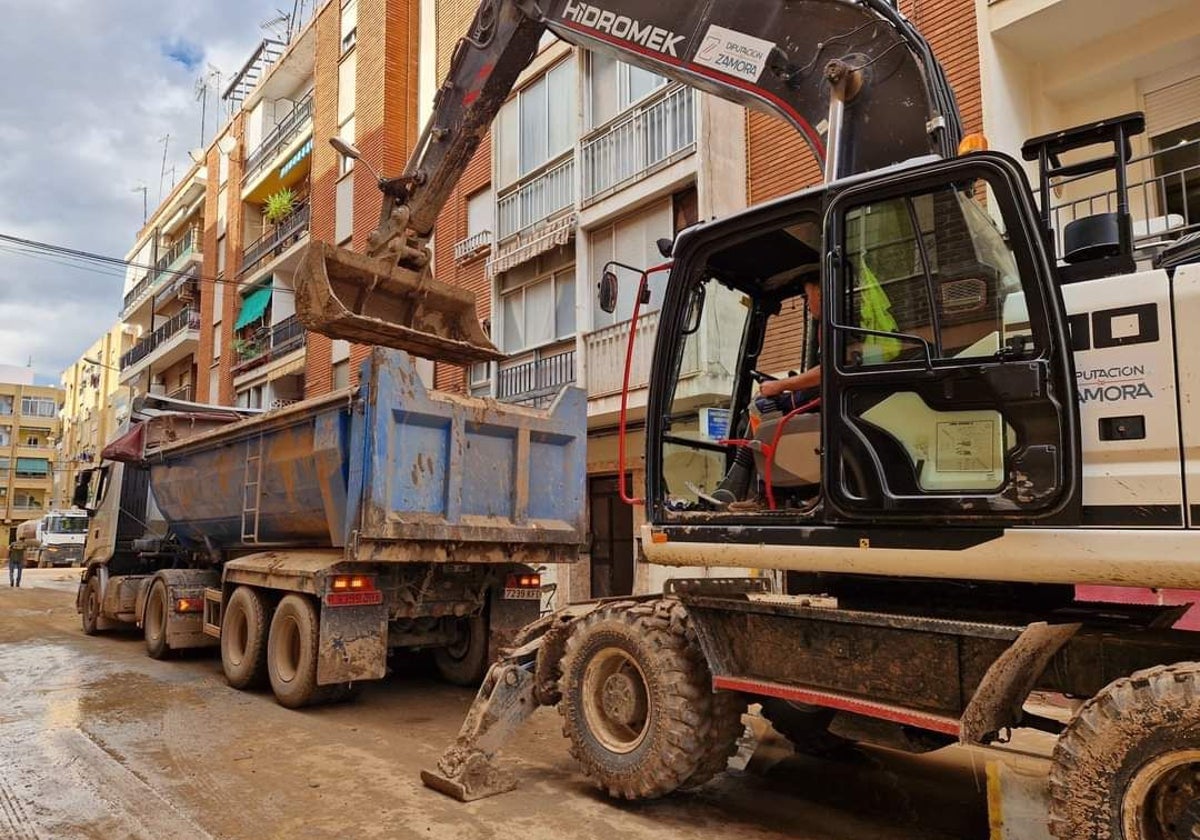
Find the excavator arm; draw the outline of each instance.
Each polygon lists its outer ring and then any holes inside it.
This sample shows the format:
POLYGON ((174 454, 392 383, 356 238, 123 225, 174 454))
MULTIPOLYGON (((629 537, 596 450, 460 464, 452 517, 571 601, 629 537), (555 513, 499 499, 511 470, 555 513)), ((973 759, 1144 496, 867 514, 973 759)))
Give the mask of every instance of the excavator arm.
POLYGON ((467 35, 459 41, 430 119, 402 175, 379 180, 384 197, 379 226, 370 238, 365 256, 314 244, 297 279, 297 311, 306 327, 333 337, 399 348, 438 360, 468 363, 500 356, 479 327, 470 293, 432 278, 428 243, 438 215, 523 70, 531 63, 546 30, 567 42, 614 57, 723 98, 782 117, 797 130, 824 166, 826 181, 876 169, 922 155, 954 156, 962 134, 953 91, 924 39, 887 0, 664 0, 649 4, 635 0, 483 0, 467 35))

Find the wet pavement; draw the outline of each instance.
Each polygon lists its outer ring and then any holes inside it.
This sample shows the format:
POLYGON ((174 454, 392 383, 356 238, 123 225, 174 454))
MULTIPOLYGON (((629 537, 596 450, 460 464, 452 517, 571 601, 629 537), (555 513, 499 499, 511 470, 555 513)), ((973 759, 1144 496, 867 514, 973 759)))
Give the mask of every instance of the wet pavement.
POLYGON ((284 710, 266 693, 239 693, 225 685, 215 652, 200 651, 165 662, 150 661, 138 634, 82 635, 74 608, 75 570, 28 570, 21 590, 0 585, 0 840, 219 838, 517 838, 521 840, 691 838, 838 840, 988 837, 984 771, 976 756, 954 749, 919 758, 868 750, 840 763, 791 756, 784 743, 768 737, 746 772, 731 773, 695 792, 646 803, 616 804, 597 793, 570 760, 554 709, 541 709, 502 756, 523 780, 519 791, 464 806, 420 786, 419 769, 431 766, 458 729, 473 693, 437 683, 421 659, 396 660, 397 676, 369 685, 354 703, 300 712, 284 710))

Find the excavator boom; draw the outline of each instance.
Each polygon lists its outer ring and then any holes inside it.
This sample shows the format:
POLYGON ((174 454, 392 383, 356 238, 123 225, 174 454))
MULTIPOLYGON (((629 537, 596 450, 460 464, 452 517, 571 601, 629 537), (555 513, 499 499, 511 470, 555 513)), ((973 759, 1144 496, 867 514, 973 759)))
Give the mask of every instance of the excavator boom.
POLYGON ((827 180, 873 170, 923 155, 954 156, 961 136, 959 112, 945 75, 923 37, 885 0, 660 0, 652 5, 633 0, 483 0, 467 35, 458 42, 432 115, 402 175, 379 181, 384 197, 379 227, 371 236, 364 256, 313 245, 297 278, 297 312, 306 327, 333 337, 394 347, 439 360, 464 363, 497 359, 500 354, 481 332, 472 307, 463 307, 455 289, 432 278, 428 242, 440 211, 547 30, 567 42, 603 53, 748 107, 776 114, 794 126, 824 166, 827 180))

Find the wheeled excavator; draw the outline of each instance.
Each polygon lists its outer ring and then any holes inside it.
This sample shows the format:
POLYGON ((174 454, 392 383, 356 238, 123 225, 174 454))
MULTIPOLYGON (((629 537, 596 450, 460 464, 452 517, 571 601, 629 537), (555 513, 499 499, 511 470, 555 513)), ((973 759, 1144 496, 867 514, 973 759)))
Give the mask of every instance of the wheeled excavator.
POLYGON ((864 741, 912 751, 1003 741, 1018 726, 1055 733, 1049 825, 1056 837, 1184 840, 1200 833, 1200 636, 1174 628, 1180 608, 1081 603, 1074 596, 1076 584, 1200 589, 1200 377, 1200 333, 1179 326, 1200 321, 1200 263, 1194 238, 1146 252, 1135 249, 1123 173, 1143 118, 1135 113, 1033 139, 1021 151, 1040 179, 1036 194, 1017 160, 964 139, 954 95, 927 41, 886 0, 591 0, 485 0, 456 50, 431 117, 402 175, 380 179, 382 218, 363 255, 314 244, 297 283, 297 312, 311 330, 463 364, 499 358, 474 318, 471 296, 432 277, 429 240, 446 198, 546 33, 790 122, 824 165, 822 185, 678 232, 661 267, 608 266, 600 283, 601 304, 612 306, 615 283, 637 282, 636 305, 648 303, 650 272, 667 272, 647 397, 644 464, 642 555, 652 565, 768 569, 775 577, 673 579, 662 594, 569 605, 528 626, 488 673, 456 741, 424 780, 463 801, 508 790, 517 783, 494 759, 502 742, 539 706, 556 705, 581 770, 614 798, 644 799, 698 786, 722 771, 742 730, 740 715, 752 701, 801 749, 864 741), (725 439, 702 436, 673 409, 684 351, 706 306, 741 329, 725 439), (773 323, 805 302, 804 286, 816 280, 821 291, 801 368, 819 367, 819 393, 796 408, 761 417, 755 399, 773 323), (1051 230, 1050 191, 1059 178, 1105 172, 1116 181, 1116 209, 1051 230), (1035 691, 1070 699, 1070 721, 1031 711, 1026 702, 1035 691))

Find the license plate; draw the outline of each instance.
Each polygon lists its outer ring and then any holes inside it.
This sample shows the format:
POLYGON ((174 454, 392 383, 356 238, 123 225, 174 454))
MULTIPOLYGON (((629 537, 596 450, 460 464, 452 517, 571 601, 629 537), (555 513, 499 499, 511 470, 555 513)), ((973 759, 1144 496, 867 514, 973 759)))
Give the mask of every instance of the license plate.
POLYGON ((504 599, 531 600, 539 600, 541 596, 540 588, 506 588, 504 590, 504 599))

